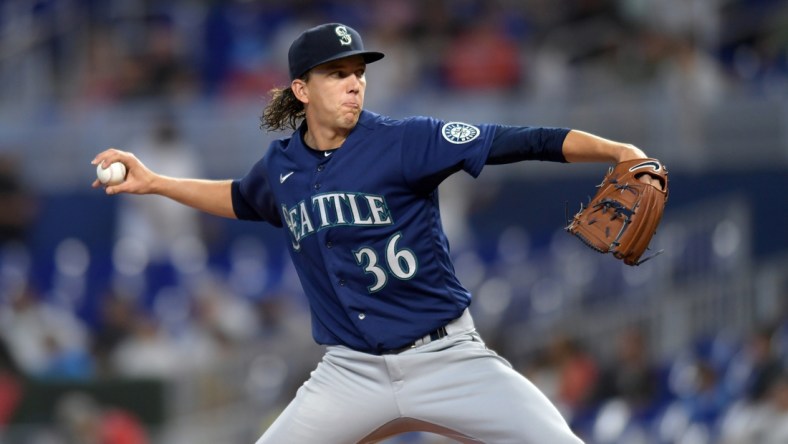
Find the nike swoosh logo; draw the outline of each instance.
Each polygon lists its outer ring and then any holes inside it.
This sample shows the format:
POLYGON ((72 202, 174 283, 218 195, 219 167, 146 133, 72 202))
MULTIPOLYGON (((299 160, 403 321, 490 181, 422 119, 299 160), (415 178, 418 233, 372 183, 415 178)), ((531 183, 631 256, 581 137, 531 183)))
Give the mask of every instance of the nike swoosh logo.
POLYGON ((280 184, 285 182, 293 173, 294 175, 294 171, 292 171, 286 174, 280 174, 280 184))
POLYGON ((633 171, 637 169, 648 167, 651 167, 654 171, 658 171, 662 168, 658 162, 651 161, 647 161, 642 163, 641 163, 634 166, 629 169, 629 171, 633 171))
POLYGON ((332 151, 324 151, 324 156, 327 157, 331 155, 332 153, 332 151))

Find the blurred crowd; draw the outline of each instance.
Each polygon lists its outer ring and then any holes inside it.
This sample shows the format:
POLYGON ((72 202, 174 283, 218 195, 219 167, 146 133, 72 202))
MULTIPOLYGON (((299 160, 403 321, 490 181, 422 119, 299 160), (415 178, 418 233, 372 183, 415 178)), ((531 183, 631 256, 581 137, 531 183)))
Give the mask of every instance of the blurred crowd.
POLYGON ((578 340, 557 336, 523 368, 523 372, 554 401, 576 431, 590 443, 643 444, 692 443, 743 444, 747 443, 772 444, 788 442, 788 317, 781 322, 759 327, 742 338, 717 332, 696 340, 680 353, 662 361, 651 351, 649 334, 636 327, 624 329, 619 333, 612 356, 602 357, 592 352, 578 340))
POLYGON ((635 0, 490 1, 468 0, 334 1, 330 0, 254 1, 33 0, 0 2, 0 31, 3 47, 1 97, 21 103, 61 103, 80 106, 104 106, 144 99, 261 99, 273 85, 287 84, 286 51, 293 38, 303 29, 321 22, 340 21, 359 29, 368 47, 383 50, 389 58, 384 68, 372 70, 384 100, 429 90, 521 92, 532 96, 559 99, 567 95, 612 93, 653 81, 676 85, 685 93, 708 99, 728 88, 744 88, 760 94, 785 94, 788 45, 788 6, 781 0, 666 0, 653 3, 635 0))

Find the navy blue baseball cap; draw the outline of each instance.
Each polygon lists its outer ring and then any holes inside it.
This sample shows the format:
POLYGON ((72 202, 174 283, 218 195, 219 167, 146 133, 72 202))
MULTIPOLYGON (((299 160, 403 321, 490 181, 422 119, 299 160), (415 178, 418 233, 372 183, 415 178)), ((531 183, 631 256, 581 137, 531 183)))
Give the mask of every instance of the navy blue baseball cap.
POLYGON ((372 63, 383 58, 385 54, 378 52, 365 50, 361 37, 358 32, 348 26, 338 23, 328 23, 304 31, 291 45, 288 53, 289 69, 291 80, 298 78, 314 67, 327 62, 355 55, 361 55, 366 63, 372 63))

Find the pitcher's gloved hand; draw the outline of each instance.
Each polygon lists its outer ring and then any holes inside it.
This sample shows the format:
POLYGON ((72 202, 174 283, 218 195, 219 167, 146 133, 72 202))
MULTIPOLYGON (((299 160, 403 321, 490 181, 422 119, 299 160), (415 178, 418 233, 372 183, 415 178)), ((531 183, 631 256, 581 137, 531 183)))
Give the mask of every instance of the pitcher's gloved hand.
POLYGON ((659 160, 652 158, 641 158, 621 162, 611 168, 594 196, 587 207, 582 207, 565 229, 579 238, 590 247, 602 253, 611 253, 628 265, 638 265, 654 256, 639 260, 648 246, 661 220, 668 197, 668 171, 659 160))

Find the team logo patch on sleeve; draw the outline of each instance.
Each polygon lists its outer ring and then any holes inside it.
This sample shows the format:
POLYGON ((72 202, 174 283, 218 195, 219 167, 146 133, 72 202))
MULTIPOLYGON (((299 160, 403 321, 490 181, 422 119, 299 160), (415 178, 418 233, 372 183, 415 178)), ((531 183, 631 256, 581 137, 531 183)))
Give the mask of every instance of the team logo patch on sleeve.
POLYGON ((469 142, 473 140, 479 136, 480 130, 475 126, 460 122, 447 122, 442 128, 442 135, 448 142, 456 144, 461 144, 469 142))

